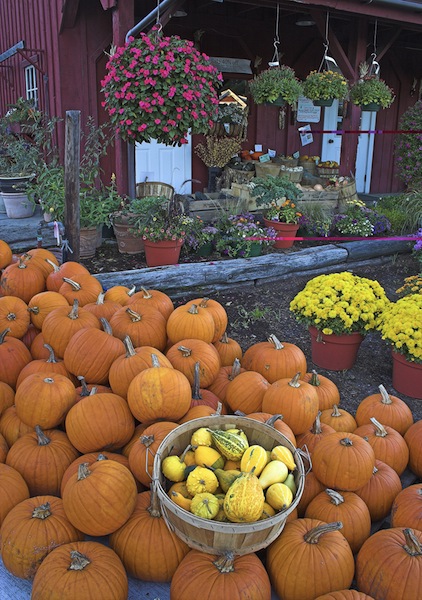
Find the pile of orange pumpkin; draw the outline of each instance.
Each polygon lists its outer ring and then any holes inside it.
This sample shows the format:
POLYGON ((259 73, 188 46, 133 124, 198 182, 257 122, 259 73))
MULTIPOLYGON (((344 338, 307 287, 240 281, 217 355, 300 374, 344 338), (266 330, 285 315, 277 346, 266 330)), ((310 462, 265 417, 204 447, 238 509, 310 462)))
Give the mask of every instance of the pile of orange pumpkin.
POLYGON ((136 290, 117 285, 104 292, 99 281, 77 262, 59 264, 53 253, 40 247, 16 258, 7 244, 0 240, 0 551, 5 568, 18 577, 33 580, 32 600, 46 600, 55 591, 56 597, 124 600, 128 594, 128 575, 146 581, 171 582, 171 600, 186 600, 201 594, 205 598, 243 598, 271 600, 271 586, 282 600, 342 599, 417 600, 422 584, 422 484, 418 482, 402 490, 400 475, 408 468, 420 479, 422 475, 422 421, 415 422, 407 405, 380 386, 380 392, 363 399, 354 415, 341 408, 339 389, 327 377, 308 371, 304 352, 293 343, 281 342, 274 336, 250 346, 244 353, 238 343, 226 335, 227 314, 220 302, 200 297, 176 308, 170 297, 158 290, 136 290), (167 528, 151 483, 154 455, 165 436, 183 422, 217 413, 230 414, 238 411, 254 420, 271 423, 297 447, 306 448, 311 459, 301 500, 280 535, 265 551, 265 564, 256 554, 215 556, 192 549, 167 528), (391 515, 391 527, 372 533, 371 525, 391 515))

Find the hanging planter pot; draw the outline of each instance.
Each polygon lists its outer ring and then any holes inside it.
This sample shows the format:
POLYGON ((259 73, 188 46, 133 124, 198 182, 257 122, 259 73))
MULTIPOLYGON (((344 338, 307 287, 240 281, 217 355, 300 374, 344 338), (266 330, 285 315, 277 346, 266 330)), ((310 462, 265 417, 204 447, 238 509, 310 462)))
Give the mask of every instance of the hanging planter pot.
POLYGON ((327 99, 313 100, 313 102, 314 106, 321 107, 331 107, 334 101, 334 98, 329 98, 331 99, 327 99))

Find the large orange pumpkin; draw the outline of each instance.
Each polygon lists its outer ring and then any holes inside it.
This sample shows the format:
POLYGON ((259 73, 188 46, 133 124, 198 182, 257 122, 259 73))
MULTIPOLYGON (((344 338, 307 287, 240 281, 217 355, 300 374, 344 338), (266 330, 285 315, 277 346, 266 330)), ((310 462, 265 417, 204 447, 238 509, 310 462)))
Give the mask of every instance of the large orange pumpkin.
POLYGON ((314 600, 316 596, 333 591, 350 587, 354 573, 354 558, 348 542, 341 532, 341 522, 326 523, 316 519, 303 518, 287 523, 284 529, 279 536, 267 549, 267 570, 274 588, 279 597, 285 600, 314 600), (321 571, 321 563, 325 567, 321 571))
POLYGON ((94 462, 102 460, 115 460, 120 463, 129 468, 128 458, 122 454, 111 452, 103 451, 101 452, 97 452, 87 453, 80 456, 73 461, 66 470, 63 475, 61 483, 61 496, 63 495, 63 491, 68 481, 78 470, 79 465, 82 463, 86 463, 90 465, 94 462))
POLYGON ((135 479, 127 467, 113 460, 94 461, 89 467, 86 463, 80 464, 76 473, 70 477, 63 491, 63 503, 66 514, 71 523, 81 531, 88 535, 95 536, 109 535, 121 527, 131 515, 136 505, 137 491, 135 479))
POLYGON ((103 450, 116 451, 128 442, 132 437, 135 427, 135 422, 126 401, 118 395, 111 393, 93 393, 79 400, 67 413, 65 424, 66 431, 72 444, 82 453, 94 452, 103 450))
POLYGON ((78 454, 77 450, 72 445, 65 432, 55 429, 44 432, 36 425, 35 432, 22 435, 11 447, 5 463, 14 468, 21 474, 28 486, 31 496, 47 494, 59 496, 61 480, 65 471, 78 454))
POLYGON ((210 344, 214 339, 215 335, 215 322, 213 316, 207 309, 199 307, 196 303, 187 303, 176 308, 169 317, 167 323, 167 335, 171 343, 175 344, 180 341, 191 338, 201 340, 210 344))
POLYGON ((393 502, 396 496, 400 493, 402 486, 400 478, 392 467, 379 460, 376 460, 372 476, 364 486, 354 491, 361 497, 365 502, 369 510, 372 521, 380 521, 385 518, 390 513, 393 502))
POLYGON ((391 427, 397 431, 403 436, 408 428, 412 425, 414 421, 412 412, 407 404, 402 400, 396 396, 389 394, 384 386, 380 384, 378 394, 373 394, 363 399, 359 404, 356 411, 355 418, 358 426, 370 423, 370 419, 373 417, 385 425, 391 427))
POLYGON ((28 303, 32 296, 45 290, 45 278, 41 270, 35 266, 30 267, 24 259, 20 258, 17 263, 13 263, 6 267, 0 277, 0 295, 7 296, 15 296, 22 299, 24 302, 28 303))
POLYGON ((258 372, 271 383, 284 378, 292 378, 298 372, 305 374, 307 371, 307 364, 305 355, 299 347, 293 344, 286 342, 280 342, 275 335, 270 335, 268 341, 257 343, 249 347, 244 354, 242 361, 242 365, 245 369, 258 372))
POLYGON ((8 336, 9 330, 8 328, 1 332, 0 333, 0 381, 7 384, 14 390, 15 390, 18 377, 20 372, 32 359, 32 357, 28 349, 21 340, 8 336))
POLYGON ((172 600, 189 600, 197 595, 200 589, 203 600, 250 598, 256 600, 271 600, 271 584, 266 570, 256 554, 252 553, 242 556, 225 555, 221 556, 211 555, 192 549, 181 562, 172 579, 170 591, 172 600))
POLYGON ((152 346, 162 351, 165 349, 167 341, 166 326, 166 319, 158 309, 153 306, 135 302, 127 306, 124 306, 114 313, 110 320, 110 324, 113 330, 115 336, 123 340, 128 334, 135 346, 152 346))
POLYGON ((420 478, 422 478, 422 445, 421 441, 422 437, 422 420, 420 420, 409 427, 405 434, 404 438, 409 448, 409 467, 413 473, 415 473, 420 478))
POLYGON ((364 543, 356 558, 356 580, 358 589, 378 599, 386 600, 411 599, 420 598, 420 591, 422 587, 422 532, 406 528, 391 528, 377 531, 364 543))
POLYGON ((69 304, 65 297, 57 292, 51 291, 45 291, 34 295, 28 303, 28 310, 32 324, 36 327, 41 330, 45 317, 56 308, 64 306, 68 308, 69 304))
POLYGON ((366 439, 372 447, 374 451, 376 459, 380 460, 393 468, 399 476, 403 473, 407 466, 409 459, 409 449, 402 435, 391 427, 385 426, 372 417, 369 424, 363 425, 357 428, 354 433, 366 439))
POLYGON ((237 376, 228 384, 225 398, 225 402, 233 413, 240 411, 244 413, 248 413, 261 412, 263 400, 265 394, 270 387, 270 384, 261 373, 254 371, 245 371, 237 376))
POLYGON ((24 500, 11 509, 5 518, 2 525, 1 550, 3 563, 7 570, 17 577, 32 580, 40 565, 47 555, 55 548, 63 544, 81 540, 85 537, 69 521, 64 511, 62 499, 51 495, 39 495, 24 500))
POLYGON ((32 600, 44 600, 58 594, 61 600, 70 600, 88 598, 92 600, 103 600, 108 597, 117 600, 127 600, 128 594, 128 579, 124 568, 117 554, 104 544, 93 541, 82 541, 62 545, 56 548, 46 557, 36 573, 33 583, 31 596, 32 600))
POLYGON ((173 345, 167 350, 166 355, 173 367, 184 374, 192 386, 194 383, 194 376, 195 364, 199 361, 199 371, 202 388, 208 388, 212 383, 216 377, 221 367, 220 357, 215 347, 211 344, 199 339, 188 338, 181 340, 177 343, 173 345))
POLYGON ((109 536, 110 547, 115 551, 122 561, 129 575, 145 581, 156 582, 169 582, 183 558, 191 549, 169 529, 161 513, 160 506, 156 491, 152 490, 138 494, 136 506, 132 514, 123 526, 109 536))
POLYGON ((0 297, 0 331, 4 331, 7 327, 9 330, 9 336, 21 339, 28 329, 30 322, 28 311, 28 305, 20 298, 12 296, 0 297))
POLYGON ((19 472, 15 469, 3 463, 0 463, 0 528, 5 517, 12 508, 30 496, 28 487, 25 481, 19 472))

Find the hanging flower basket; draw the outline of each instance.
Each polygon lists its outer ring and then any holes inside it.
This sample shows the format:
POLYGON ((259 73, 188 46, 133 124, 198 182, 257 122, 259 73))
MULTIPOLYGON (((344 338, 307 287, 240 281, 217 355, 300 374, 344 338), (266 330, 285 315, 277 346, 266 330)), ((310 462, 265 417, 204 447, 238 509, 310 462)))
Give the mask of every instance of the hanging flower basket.
POLYGON ((289 105, 295 109, 299 97, 303 92, 302 84, 296 77, 293 69, 285 65, 275 67, 271 67, 261 72, 250 81, 249 86, 253 99, 256 104, 269 104, 277 106, 289 105))
POLYGON ((360 106, 362 110, 373 111, 379 110, 381 108, 389 108, 395 99, 394 91, 381 79, 375 75, 370 75, 360 79, 350 88, 350 99, 353 104, 360 106))
POLYGON ((154 139, 163 144, 174 146, 188 143, 187 136, 189 128, 194 133, 207 133, 217 117, 218 105, 219 100, 217 90, 222 80, 222 75, 210 62, 209 58, 195 49, 193 42, 182 39, 178 36, 164 37, 161 32, 160 28, 154 27, 149 34, 141 34, 138 39, 130 38, 125 46, 115 49, 106 65, 107 73, 101 84, 105 99, 101 104, 107 111, 111 122, 124 140, 135 142, 148 142, 154 139))
POLYGON ((313 101, 314 105, 319 106, 331 106, 334 99, 343 99, 347 96, 349 89, 348 81, 342 74, 329 70, 323 71, 311 71, 304 81, 303 85, 304 89, 304 95, 313 101))

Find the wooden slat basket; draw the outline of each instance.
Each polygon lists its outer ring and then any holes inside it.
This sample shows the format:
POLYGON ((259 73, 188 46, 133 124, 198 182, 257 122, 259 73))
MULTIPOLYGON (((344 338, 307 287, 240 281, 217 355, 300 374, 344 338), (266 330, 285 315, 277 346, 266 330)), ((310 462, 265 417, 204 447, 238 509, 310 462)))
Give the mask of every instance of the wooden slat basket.
POLYGON ((317 175, 320 177, 327 178, 340 175, 339 174, 339 167, 335 167, 331 168, 332 167, 327 167, 317 166, 317 175))
POLYGON ((289 180, 294 183, 300 183, 302 179, 303 175, 303 167, 286 167, 282 165, 281 164, 280 171, 280 175, 288 177, 289 180))
POLYGON ((175 191, 174 187, 168 184, 161 182, 142 182, 136 184, 136 197, 141 198, 149 196, 163 196, 171 200, 173 197, 175 191))
POLYGON ((281 165, 276 163, 270 162, 263 162, 255 161, 255 171, 257 177, 264 178, 269 175, 276 177, 280 175, 280 169, 281 165))
POLYGON ((250 554, 266 547, 277 538, 283 529, 288 516, 297 506, 303 493, 305 474, 304 466, 299 452, 287 438, 273 427, 245 417, 231 415, 227 416, 212 416, 192 420, 178 427, 167 435, 158 448, 154 461, 153 476, 153 485, 157 485, 157 491, 161 506, 162 514, 169 528, 190 547, 211 554, 224 554, 231 551, 236 555, 250 554), (180 455, 189 443, 193 432, 202 427, 213 429, 225 429, 238 428, 243 430, 247 436, 250 444, 258 444, 269 450, 278 445, 284 445, 292 451, 296 465, 294 473, 297 491, 293 501, 289 507, 270 518, 251 523, 227 523, 199 518, 175 504, 167 494, 166 481, 161 471, 162 460, 172 454, 180 455))

